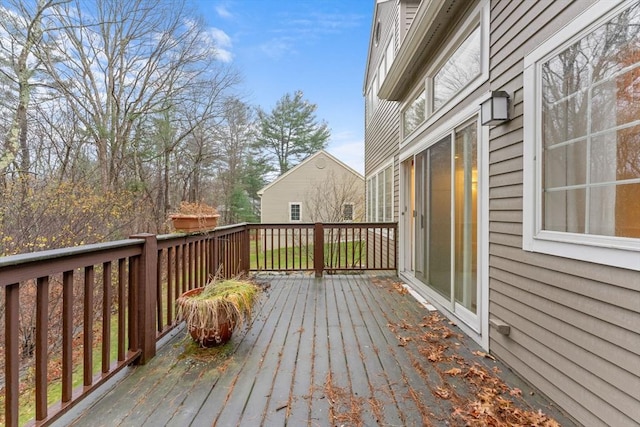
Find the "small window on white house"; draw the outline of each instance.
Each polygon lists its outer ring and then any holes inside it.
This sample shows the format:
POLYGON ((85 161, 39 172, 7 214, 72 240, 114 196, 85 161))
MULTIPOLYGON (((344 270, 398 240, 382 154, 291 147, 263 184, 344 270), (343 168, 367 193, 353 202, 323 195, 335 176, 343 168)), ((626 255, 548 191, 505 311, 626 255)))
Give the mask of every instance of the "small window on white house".
POLYGON ((525 147, 531 146, 525 153, 525 200, 531 213, 525 215, 525 249, 550 253, 561 252, 570 257, 640 269, 640 120, 640 2, 623 2, 617 7, 610 1, 601 1, 525 58, 525 114, 537 119, 525 129, 525 147), (582 248, 568 248, 566 244, 580 244, 582 248))
POLYGON ((349 203, 343 205, 343 221, 353 221, 354 209, 354 208, 353 204, 349 203))
POLYGON ((292 222, 301 221, 301 204, 292 202, 293 203, 289 203, 289 220, 292 222))

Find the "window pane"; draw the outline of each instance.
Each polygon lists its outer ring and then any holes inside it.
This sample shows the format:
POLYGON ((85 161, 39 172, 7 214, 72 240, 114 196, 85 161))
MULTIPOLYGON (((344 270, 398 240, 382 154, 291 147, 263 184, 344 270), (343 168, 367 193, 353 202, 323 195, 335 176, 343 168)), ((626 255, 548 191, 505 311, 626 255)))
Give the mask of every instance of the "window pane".
POLYGON ((403 114, 403 126, 404 136, 408 135, 420 125, 425 119, 425 93, 423 90, 411 104, 407 110, 403 114))
POLYGON ((368 220, 372 222, 375 221, 375 212, 374 208, 375 204, 375 189, 374 185, 375 181, 375 177, 368 180, 367 214, 368 220))
POLYGON ((544 208, 545 213, 543 226, 545 230, 564 232, 581 233, 585 233, 585 213, 586 189, 575 189, 573 190, 568 190, 545 192, 544 208))
POLYGON ((343 220, 348 221, 354 220, 353 219, 353 205, 351 204, 345 204, 343 207, 343 220))
POLYGON ((298 221, 301 219, 300 210, 300 205, 298 204, 291 204, 290 207, 290 217, 292 221, 298 221))
POLYGON ((428 197, 428 232, 427 265, 430 286, 449 299, 451 293, 451 138, 447 137, 428 149, 428 189, 426 197, 428 197))
MULTIPOLYGON (((586 96, 585 98, 583 91, 573 95, 569 98, 555 103, 547 103, 543 101, 543 136, 546 147, 552 146, 559 143, 585 136, 587 131, 586 96)), ((543 100, 545 97, 545 92, 543 92, 543 100)), ((546 86, 544 90, 550 90, 546 86)))
MULTIPOLYGON (((620 237, 640 238, 640 183, 632 183, 613 186, 610 190, 603 186, 603 192, 611 192, 615 191, 615 226, 613 230, 613 235, 620 237)), ((592 195, 593 204, 591 202, 592 209, 602 209, 602 207, 595 206, 596 201, 592 195)), ((604 230, 592 230, 591 234, 599 234, 604 230)))
POLYGON ((582 184, 586 183, 586 140, 581 140, 570 144, 548 149, 544 151, 545 158, 544 165, 544 178, 543 187, 547 189, 582 184))
POLYGON ((640 169, 640 47, 640 3, 636 3, 544 63, 541 68, 543 174, 542 189, 544 193, 543 208, 543 228, 547 230, 591 234, 605 236, 638 237, 640 169))
POLYGON ((455 218, 454 231, 454 260, 455 264, 454 271, 455 300, 466 308, 475 313, 477 308, 477 196, 477 124, 474 123, 456 132, 454 160, 455 164, 454 181, 455 218))
POLYGON ((385 56, 386 56, 386 71, 388 72, 394 59, 394 38, 392 37, 389 43, 388 43, 385 56))
POLYGON ((588 57, 584 54, 586 42, 577 42, 547 62, 542 65, 542 78, 544 87, 543 94, 543 100, 545 103, 552 104, 562 101, 571 96, 584 91, 589 78, 588 57))
POLYGON ((385 190, 384 221, 392 221, 392 191, 393 179, 392 168, 390 165, 385 171, 384 175, 385 179, 384 184, 385 190))
POLYGON ((379 172, 377 176, 377 221, 383 221, 384 215, 384 202, 385 198, 384 187, 383 172, 379 172))
POLYGON ((481 39, 480 26, 469 35, 469 36, 456 50, 449 59, 435 75, 433 79, 434 95, 433 104, 434 110, 437 110, 476 77, 481 73, 481 39))

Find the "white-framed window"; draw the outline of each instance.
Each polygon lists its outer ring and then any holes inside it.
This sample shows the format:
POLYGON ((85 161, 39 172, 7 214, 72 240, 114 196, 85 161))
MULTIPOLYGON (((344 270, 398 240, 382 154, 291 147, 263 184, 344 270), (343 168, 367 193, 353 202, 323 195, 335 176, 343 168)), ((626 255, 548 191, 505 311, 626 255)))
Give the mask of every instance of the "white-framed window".
POLYGON ((367 217, 369 222, 388 222, 393 221, 393 164, 391 163, 372 175, 367 181, 367 217))
MULTIPOLYGON (((365 120, 367 125, 370 121, 370 119, 379 104, 378 92, 385 79, 388 72, 393 62, 395 54, 395 25, 394 25, 387 44, 376 69, 377 73, 372 80, 370 87, 366 90, 365 111, 365 120)), ((376 26, 376 32, 379 32, 379 21, 376 26)), ((378 47, 378 41, 376 41, 374 46, 378 47)), ((375 37, 379 37, 378 33, 375 37)))
POLYGON ((386 48, 385 57, 386 71, 388 74, 388 72, 392 65, 395 58, 395 31, 391 33, 391 36, 386 48))
POLYGON ((640 270, 640 5, 638 1, 605 1, 598 2, 525 57, 524 96, 524 124, 524 213, 523 248, 527 250, 640 270))
POLYGON ((457 104, 465 99, 489 78, 489 1, 482 1, 460 26, 458 31, 443 48, 440 53, 431 64, 416 90, 416 96, 409 99, 402 108, 402 120, 403 124, 401 145, 408 143, 407 138, 413 131, 422 126, 427 127, 433 124, 457 104))
POLYGON ((290 202, 289 205, 289 221, 292 222, 298 222, 302 220, 301 202, 290 202))
POLYGON ((422 90, 409 104, 407 108, 403 111, 402 116, 403 134, 408 135, 409 134, 419 127, 425 120, 425 99, 426 95, 425 90, 422 90))
POLYGON ((345 203, 343 206, 342 213, 343 221, 353 221, 354 215, 354 207, 353 203, 345 203))
POLYGON ((455 50, 444 64, 433 76, 433 82, 432 111, 436 111, 443 106, 459 92, 472 81, 481 75, 482 49, 481 31, 479 23, 455 50))

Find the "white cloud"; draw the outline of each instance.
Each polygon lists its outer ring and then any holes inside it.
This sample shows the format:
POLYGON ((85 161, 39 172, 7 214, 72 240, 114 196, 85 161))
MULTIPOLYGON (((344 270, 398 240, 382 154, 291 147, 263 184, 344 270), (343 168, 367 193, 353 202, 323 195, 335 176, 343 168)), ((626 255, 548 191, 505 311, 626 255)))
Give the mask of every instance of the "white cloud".
POLYGON ((233 55, 230 49, 232 46, 232 41, 230 37, 222 30, 214 27, 210 27, 207 33, 211 41, 213 42, 218 59, 223 62, 231 62, 233 58, 233 55))
POLYGON ((211 27, 208 32, 209 35, 218 46, 226 48, 231 47, 232 43, 231 39, 223 30, 213 27, 211 27))
POLYGON ((215 6, 215 10, 218 15, 222 18, 229 19, 233 17, 233 13, 228 9, 227 5, 223 4, 219 4, 215 6))
POLYGON ((294 47, 294 43, 288 38, 277 38, 269 41, 260 45, 260 50, 268 57, 272 59, 279 59, 287 55, 293 54, 296 52, 294 47))

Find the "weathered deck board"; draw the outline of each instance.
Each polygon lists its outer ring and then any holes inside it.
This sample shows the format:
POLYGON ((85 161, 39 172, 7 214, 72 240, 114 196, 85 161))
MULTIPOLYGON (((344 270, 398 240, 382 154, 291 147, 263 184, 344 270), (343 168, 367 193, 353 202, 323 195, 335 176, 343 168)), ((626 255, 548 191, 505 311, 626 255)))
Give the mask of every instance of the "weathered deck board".
POLYGON ((436 364, 427 360, 421 334, 429 329, 423 323, 431 313, 392 283, 398 278, 361 275, 328 276, 320 280, 309 276, 279 275, 270 277, 271 286, 262 296, 250 327, 235 334, 230 344, 223 349, 229 353, 207 360, 183 354, 188 339, 181 335, 163 347, 148 365, 140 367, 75 419, 74 425, 147 426, 235 426, 302 426, 349 425, 414 426, 451 424, 452 414, 460 400, 442 398, 437 393, 445 389, 455 390, 456 396, 469 397, 471 393, 462 377, 450 377, 443 374, 445 367, 462 366, 461 357, 472 360, 465 365, 478 364, 490 369, 500 364, 473 354, 478 347, 443 320, 432 329, 452 327, 453 337, 443 340, 448 357, 436 364))

